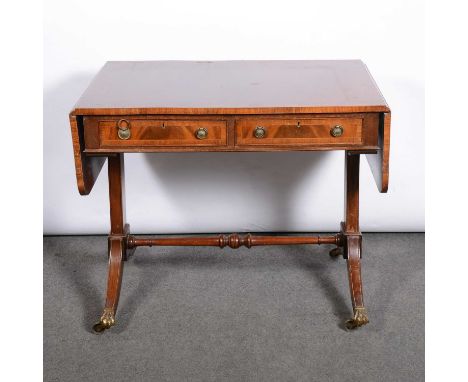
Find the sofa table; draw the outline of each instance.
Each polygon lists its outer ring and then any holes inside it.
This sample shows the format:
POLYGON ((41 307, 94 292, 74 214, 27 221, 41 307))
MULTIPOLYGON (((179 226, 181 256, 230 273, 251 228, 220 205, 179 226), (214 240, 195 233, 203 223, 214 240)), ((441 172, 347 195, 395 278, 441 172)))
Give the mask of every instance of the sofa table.
POLYGON ((333 60, 324 61, 196 61, 108 62, 100 71, 75 106, 70 116, 76 175, 79 192, 84 196, 90 193, 107 158, 110 205, 110 232, 108 238, 108 274, 106 299, 103 314, 93 330, 100 333, 114 325, 122 279, 123 263, 137 246, 214 246, 236 248, 263 245, 329 244, 336 246, 329 254, 346 258, 353 313, 352 318, 345 323, 350 330, 369 322, 363 299, 361 272, 361 234, 359 226, 359 177, 360 155, 365 154, 379 191, 386 192, 388 187, 390 131, 390 110, 364 64, 359 60, 333 60), (227 152, 294 151, 330 150, 343 150, 345 161, 345 194, 344 217, 338 234, 321 236, 310 234, 227 234, 145 238, 132 236, 125 218, 124 153, 173 152, 227 152))

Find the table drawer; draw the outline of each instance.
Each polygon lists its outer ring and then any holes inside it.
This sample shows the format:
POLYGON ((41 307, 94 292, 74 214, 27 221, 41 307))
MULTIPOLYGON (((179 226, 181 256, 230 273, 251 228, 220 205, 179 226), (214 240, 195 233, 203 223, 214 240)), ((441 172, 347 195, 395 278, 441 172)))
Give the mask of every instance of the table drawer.
POLYGON ((99 142, 100 148, 152 147, 171 146, 179 147, 194 146, 223 146, 227 144, 226 121, 198 120, 129 119, 111 120, 102 120, 98 122, 99 142))
POLYGON ((236 122, 236 145, 241 146, 247 145, 251 146, 266 145, 283 146, 318 145, 362 145, 362 134, 363 118, 325 118, 295 119, 249 119, 251 118, 239 119, 236 122))

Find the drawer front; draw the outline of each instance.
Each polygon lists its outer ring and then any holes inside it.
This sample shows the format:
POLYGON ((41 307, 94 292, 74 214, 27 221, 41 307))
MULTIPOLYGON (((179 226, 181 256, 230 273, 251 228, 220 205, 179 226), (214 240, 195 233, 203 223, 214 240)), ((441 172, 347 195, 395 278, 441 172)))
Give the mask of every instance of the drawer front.
POLYGON ((240 119, 236 121, 236 145, 240 146, 244 146, 272 145, 276 146, 325 145, 362 145, 362 134, 363 118, 324 118, 302 119, 240 119))
POLYGON ((107 120, 99 121, 98 125, 100 148, 150 147, 174 146, 176 147, 199 146, 223 146, 227 144, 226 121, 190 120, 165 120, 143 119, 126 119, 122 120, 107 120))

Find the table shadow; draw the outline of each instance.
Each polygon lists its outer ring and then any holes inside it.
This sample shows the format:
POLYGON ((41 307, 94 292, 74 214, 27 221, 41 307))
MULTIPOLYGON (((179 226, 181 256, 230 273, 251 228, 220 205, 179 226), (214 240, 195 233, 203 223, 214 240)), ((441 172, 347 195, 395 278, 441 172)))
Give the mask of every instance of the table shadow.
MULTIPOLYGON (((191 254, 189 249, 171 249, 162 255, 155 254, 158 248, 145 249, 151 253, 146 252, 142 258, 138 256, 138 249, 135 258, 126 263, 126 266, 136 266, 140 271, 137 285, 125 299, 121 301, 118 314, 118 325, 112 329, 116 333, 120 333, 126 330, 138 308, 147 302, 147 297, 156 292, 155 289, 164 277, 170 277, 170 272, 165 267, 188 266, 198 268, 215 268, 225 270, 234 269, 268 268, 272 265, 268 258, 256 260, 254 264, 250 261, 244 261, 240 258, 232 260, 232 256, 228 262, 224 257, 216 254, 196 255, 191 254)), ((327 262, 337 261, 328 257, 328 251, 334 247, 325 245, 316 250, 312 253, 311 246, 303 245, 299 254, 289 246, 281 246, 285 260, 281 267, 306 269, 311 278, 319 285, 331 306, 339 328, 345 330, 344 321, 351 317, 349 299, 345 297, 349 290, 337 288, 332 279, 326 272, 327 268, 327 262)), ((345 264, 343 261, 343 277, 347 277, 345 264)), ((236 251, 228 249, 226 251, 236 251)))
POLYGON ((128 219, 137 222, 131 226, 140 233, 179 233, 183 232, 200 233, 223 232, 279 232, 314 231, 314 225, 320 224, 318 219, 305 226, 301 217, 303 209, 320 213, 326 210, 328 216, 336 215, 336 226, 338 231, 341 211, 341 198, 335 204, 335 194, 340 194, 341 190, 323 190, 323 177, 327 162, 333 161, 343 153, 331 152, 238 152, 204 153, 159 153, 127 155, 126 167, 127 195, 128 206, 139 202, 138 212, 147 212, 149 217, 153 216, 159 226, 151 232, 152 218, 144 218, 128 209, 128 219), (305 182, 311 197, 303 207, 298 204, 298 198, 303 200, 305 182), (141 188, 158 193, 159 198, 141 197, 141 188), (170 219, 164 214, 158 222, 158 216, 168 211, 174 219, 170 219), (320 189, 322 194, 320 198, 312 196, 320 189), (329 197, 331 201, 323 200, 323 191, 329 197))

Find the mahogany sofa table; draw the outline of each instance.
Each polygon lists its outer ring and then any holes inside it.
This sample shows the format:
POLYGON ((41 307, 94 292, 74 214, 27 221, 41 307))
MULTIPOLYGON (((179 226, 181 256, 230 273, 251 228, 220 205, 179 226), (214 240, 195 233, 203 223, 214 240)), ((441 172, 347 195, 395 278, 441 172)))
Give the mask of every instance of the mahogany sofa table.
POLYGON ((109 263, 106 300, 103 315, 93 329, 99 333, 114 325, 122 278, 123 264, 131 250, 139 246, 213 246, 237 248, 241 246, 311 244, 331 244, 337 246, 329 254, 334 256, 342 255, 346 260, 354 316, 345 323, 349 329, 369 323, 363 300, 361 273, 361 235, 359 225, 359 167, 361 154, 365 154, 380 193, 388 189, 390 131, 390 110, 364 64, 359 60, 329 61, 245 61, 191 62, 187 61, 109 62, 101 69, 70 114, 70 120, 78 189, 83 196, 90 193, 104 163, 108 160, 110 211, 110 232, 108 238, 109 263), (344 218, 339 233, 327 236, 282 234, 278 235, 243 234, 144 238, 132 236, 125 218, 124 171, 124 154, 138 152, 225 152, 294 151, 330 150, 343 150, 345 159, 345 197, 344 218))

